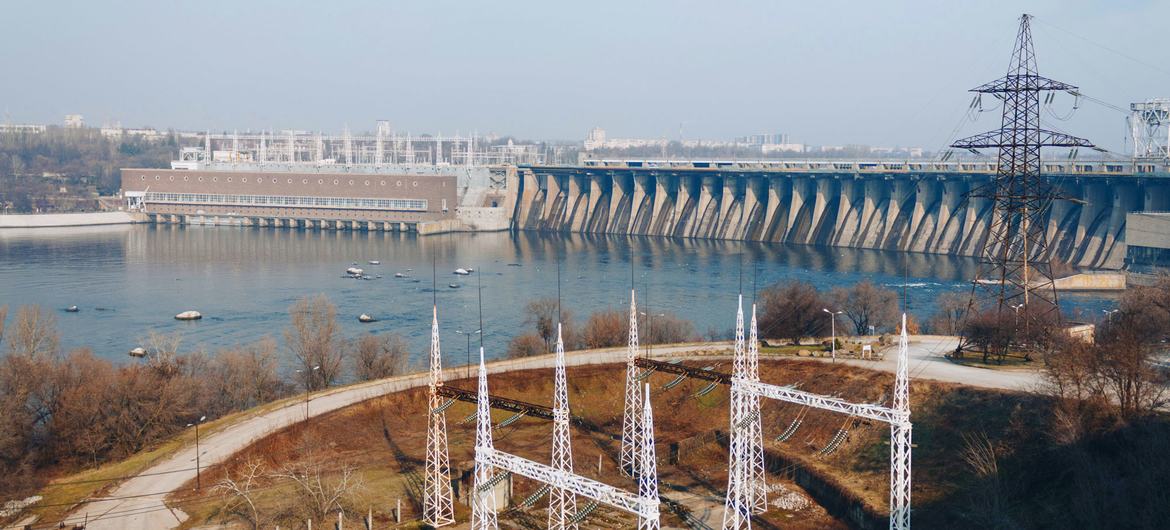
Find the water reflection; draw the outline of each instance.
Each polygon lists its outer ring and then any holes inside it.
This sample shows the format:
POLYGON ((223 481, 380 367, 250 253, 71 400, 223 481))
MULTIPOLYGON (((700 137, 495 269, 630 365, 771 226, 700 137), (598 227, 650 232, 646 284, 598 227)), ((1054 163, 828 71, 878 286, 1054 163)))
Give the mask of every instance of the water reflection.
MULTIPOLYGON (((456 329, 477 329, 477 281, 482 280, 485 342, 489 357, 502 356, 509 338, 522 326, 521 306, 531 298, 556 295, 556 262, 561 261, 563 303, 580 319, 595 309, 627 305, 632 267, 642 302, 693 319, 699 331, 732 327, 735 295, 741 285, 750 294, 753 285, 793 279, 809 281, 824 289, 868 279, 907 292, 912 312, 928 316, 939 293, 966 290, 977 265, 971 258, 755 243, 597 235, 556 235, 533 233, 454 234, 420 237, 409 234, 315 231, 219 227, 184 227, 163 225, 0 231, 0 305, 38 304, 56 309, 78 304, 81 313, 57 313, 65 347, 90 346, 100 355, 119 360, 149 332, 183 332, 185 348, 217 349, 269 335, 279 338, 287 320, 287 308, 300 296, 325 292, 336 305, 345 333, 399 331, 421 353, 429 338, 429 308, 433 297, 438 298, 443 335, 452 364, 463 364, 466 344, 456 329), (366 281, 342 278, 344 269, 354 262, 379 278, 366 281), (188 308, 204 312, 203 322, 176 322, 171 316, 188 308), (452 275, 458 267, 478 269, 482 277, 452 275), (359 324, 355 318, 365 312, 380 318, 376 324, 359 324), (437 263, 437 289, 431 290, 431 259, 437 263), (409 278, 393 278, 397 271, 409 278)), ((1091 294, 1072 301, 1090 309, 1107 302, 1091 294)))

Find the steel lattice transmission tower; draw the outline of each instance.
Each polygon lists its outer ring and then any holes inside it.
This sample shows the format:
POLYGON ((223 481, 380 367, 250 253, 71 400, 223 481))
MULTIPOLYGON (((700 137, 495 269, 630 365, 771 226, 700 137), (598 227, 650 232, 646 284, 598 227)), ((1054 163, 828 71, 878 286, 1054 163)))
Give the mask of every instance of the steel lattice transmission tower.
MULTIPOLYGON (((731 392, 730 409, 728 484, 725 500, 725 507, 722 525, 722 530, 734 530, 751 527, 750 519, 756 489, 753 482, 749 465, 751 438, 744 427, 746 423, 750 423, 748 402, 751 398, 733 387, 731 392)), ((748 361, 745 347, 744 326, 744 319, 741 294, 739 298, 736 321, 733 366, 733 378, 748 379, 748 361)))
POLYGON ((433 310, 430 358, 429 362, 430 374, 429 383, 427 449, 425 467, 423 510, 423 520, 433 527, 439 527, 454 523, 453 497, 449 471, 449 463, 445 413, 442 409, 442 402, 438 392, 439 387, 443 385, 442 364, 437 316, 437 305, 433 310))
MULTIPOLYGON (((657 473, 653 423, 653 416, 650 395, 650 387, 647 383, 644 387, 644 405, 641 416, 642 423, 641 427, 638 471, 639 497, 646 499, 653 499, 656 503, 659 498, 658 477, 657 473)), ((658 517, 639 517, 638 530, 660 530, 660 521, 658 517)))
MULTIPOLYGON (((753 514, 764 513, 767 509, 765 464, 763 453, 762 420, 759 396, 752 395, 743 397, 744 405, 744 436, 749 498, 745 501, 753 514)), ((759 350, 756 306, 753 302, 747 357, 745 379, 759 383, 759 350)))
POLYGON ((635 359, 639 346, 639 335, 635 291, 631 288, 631 294, 626 372, 626 378, 622 441, 619 465, 623 471, 632 469, 638 464, 639 454, 638 438, 642 427, 639 419, 642 400, 635 359))
POLYGON ((1028 309, 1019 325, 1026 330, 1030 321, 1052 318, 1053 313, 1058 314, 1058 303, 1049 258, 1045 213, 1056 197, 1053 188, 1041 176, 1040 152, 1042 147, 1094 147, 1088 140, 1040 127, 1040 93, 1046 91, 1074 91, 1078 87, 1039 76, 1030 29, 1031 16, 1026 14, 1021 17, 1013 54, 1007 74, 1001 78, 972 89, 975 93, 992 95, 1003 101, 1001 128, 956 141, 951 147, 972 150, 982 148, 998 148, 997 174, 990 183, 972 190, 967 198, 991 199, 993 210, 987 238, 980 252, 981 266, 974 283, 968 313, 990 310, 999 316, 1021 304, 1028 309))
MULTIPOLYGON (((493 467, 480 461, 477 457, 475 463, 473 484, 471 494, 472 509, 471 526, 472 530, 498 530, 496 498, 493 489, 493 467)), ((484 448, 494 451, 490 402, 488 391, 486 367, 484 361, 484 351, 481 346, 480 351, 478 378, 476 449, 484 448)))
POLYGON ((902 316, 902 323, 898 354, 892 409, 898 413, 899 420, 891 423, 891 454, 890 521, 891 530, 910 530, 912 425, 910 419, 908 363, 908 337, 905 312, 902 316))
MULTIPOLYGON (((561 324, 558 323, 554 378, 553 431, 551 467, 570 474, 574 471, 570 433, 570 412, 567 391, 567 382, 561 324)), ((552 488, 549 493, 548 521, 550 530, 577 529, 577 524, 571 520, 576 512, 576 497, 573 492, 560 488, 552 488)))

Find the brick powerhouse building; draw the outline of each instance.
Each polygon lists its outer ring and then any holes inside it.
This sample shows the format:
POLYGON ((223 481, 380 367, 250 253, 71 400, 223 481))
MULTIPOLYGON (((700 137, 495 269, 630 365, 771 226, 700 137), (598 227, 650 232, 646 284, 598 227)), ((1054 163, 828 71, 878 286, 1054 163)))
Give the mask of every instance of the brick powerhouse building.
MULTIPOLYGON (((456 176, 415 171, 399 174, 266 171, 262 170, 236 171, 189 169, 122 169, 122 191, 131 209, 173 220, 196 223, 310 226, 356 227, 345 222, 366 223, 403 223, 410 228, 417 228, 419 223, 453 219, 458 201, 456 176)), ((376 225, 376 229, 390 229, 385 225, 376 225)))

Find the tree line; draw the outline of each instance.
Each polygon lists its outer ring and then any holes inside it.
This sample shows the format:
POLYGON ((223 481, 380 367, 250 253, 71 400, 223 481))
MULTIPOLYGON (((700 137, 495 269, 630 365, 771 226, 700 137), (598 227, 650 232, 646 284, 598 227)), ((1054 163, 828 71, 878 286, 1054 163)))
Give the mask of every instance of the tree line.
POLYGON ((54 313, 34 305, 17 307, 8 326, 8 307, 0 307, 0 341, 7 353, 0 361, 0 471, 7 479, 0 483, 0 495, 13 495, 37 489, 52 474, 121 459, 172 437, 200 416, 214 418, 278 399, 302 390, 317 390, 339 383, 342 379, 369 380, 402 374, 408 370, 410 355, 405 338, 395 333, 344 338, 336 324, 336 308, 322 295, 298 300, 291 308, 283 346, 273 337, 220 350, 211 355, 201 351, 183 352, 179 335, 151 334, 143 340, 145 355, 141 362, 118 364, 95 356, 88 347, 62 352, 54 313), (297 368, 294 372, 280 369, 289 359, 297 368))
POLYGON ((161 140, 150 140, 135 136, 115 137, 103 136, 97 128, 70 129, 49 126, 44 133, 0 133, 0 209, 6 207, 13 213, 28 213, 53 208, 59 182, 41 177, 45 174, 61 175, 71 185, 93 184, 102 195, 111 195, 120 189, 120 169, 128 167, 168 167, 182 143, 173 131, 161 140))

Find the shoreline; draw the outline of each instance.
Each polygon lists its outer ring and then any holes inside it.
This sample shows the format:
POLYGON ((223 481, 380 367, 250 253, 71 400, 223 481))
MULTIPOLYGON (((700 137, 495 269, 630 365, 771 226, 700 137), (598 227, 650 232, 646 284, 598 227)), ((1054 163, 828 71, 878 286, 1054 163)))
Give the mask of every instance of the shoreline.
POLYGON ((45 214, 10 214, 0 215, 0 229, 12 228, 16 229, 27 228, 44 228, 132 224, 146 222, 145 216, 122 211, 106 212, 65 213, 45 214))

